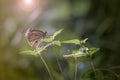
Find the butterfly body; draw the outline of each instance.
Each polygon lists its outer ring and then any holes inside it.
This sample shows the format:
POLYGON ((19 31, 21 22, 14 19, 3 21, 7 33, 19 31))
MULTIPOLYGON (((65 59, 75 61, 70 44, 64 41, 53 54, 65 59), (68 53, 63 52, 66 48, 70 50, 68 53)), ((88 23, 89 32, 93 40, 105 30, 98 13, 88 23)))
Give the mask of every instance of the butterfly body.
POLYGON ((26 38, 30 46, 34 47, 34 48, 38 47, 42 40, 46 35, 46 32, 44 32, 40 30, 28 28, 25 32, 24 35, 26 38))

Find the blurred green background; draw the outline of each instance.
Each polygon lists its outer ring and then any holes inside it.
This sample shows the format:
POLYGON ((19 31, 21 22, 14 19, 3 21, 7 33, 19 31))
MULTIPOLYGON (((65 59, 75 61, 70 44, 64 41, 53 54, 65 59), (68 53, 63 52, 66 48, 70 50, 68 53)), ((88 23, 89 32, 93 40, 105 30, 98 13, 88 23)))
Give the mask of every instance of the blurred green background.
MULTIPOLYGON (((58 36, 58 39, 63 40, 73 39, 76 38, 81 39, 88 38, 88 44, 94 47, 98 47, 101 49, 93 56, 96 68, 112 68, 111 72, 112 71, 119 75, 120 75, 120 50, 119 52, 120 46, 120 0, 0 0, 0 80, 48 80, 49 76, 44 66, 39 57, 29 56, 25 56, 18 54, 22 51, 32 49, 28 44, 26 40, 23 36, 23 30, 29 27, 36 28, 40 29, 44 31, 47 31, 47 35, 50 35, 59 29, 64 28, 64 29, 63 33, 58 36)), ((60 48, 61 47, 54 47, 54 46, 50 48, 46 51, 44 53, 44 57, 57 80, 63 80, 63 76, 62 76, 58 67, 57 61, 58 58, 60 63, 62 68, 63 74, 65 74, 65 80, 73 80, 72 72, 69 69, 69 63, 63 58, 63 54, 68 54, 71 50, 76 48, 76 46, 72 45, 64 45, 60 48), (57 59, 56 58, 57 55, 57 59)), ((81 68, 78 70, 78 78, 83 68, 84 69, 88 69, 87 64, 82 63, 82 68, 81 64, 77 66, 81 68)), ((110 73, 105 73, 106 75, 110 73)), ((115 79, 110 79, 113 80, 115 79)))

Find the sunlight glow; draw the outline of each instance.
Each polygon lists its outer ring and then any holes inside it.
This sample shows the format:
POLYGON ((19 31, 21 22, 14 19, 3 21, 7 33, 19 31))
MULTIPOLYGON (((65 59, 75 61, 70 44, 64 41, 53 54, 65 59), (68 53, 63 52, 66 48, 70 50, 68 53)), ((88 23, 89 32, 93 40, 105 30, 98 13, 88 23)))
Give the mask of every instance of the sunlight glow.
POLYGON ((34 0, 25 0, 26 4, 31 4, 33 1, 34 0))
POLYGON ((18 0, 18 2, 17 2, 20 9, 22 9, 24 11, 32 11, 36 9, 37 7, 38 9, 39 4, 39 0, 18 0))

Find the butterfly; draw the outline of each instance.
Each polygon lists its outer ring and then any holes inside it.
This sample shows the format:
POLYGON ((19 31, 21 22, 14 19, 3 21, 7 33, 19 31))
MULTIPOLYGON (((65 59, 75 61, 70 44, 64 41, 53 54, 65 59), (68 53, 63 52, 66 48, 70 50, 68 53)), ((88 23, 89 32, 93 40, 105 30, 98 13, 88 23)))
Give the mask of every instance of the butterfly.
POLYGON ((42 39, 45 37, 47 32, 44 32, 40 30, 36 29, 28 28, 25 32, 24 30, 24 35, 26 38, 28 42, 31 47, 35 48, 39 47, 40 43, 42 43, 42 39))

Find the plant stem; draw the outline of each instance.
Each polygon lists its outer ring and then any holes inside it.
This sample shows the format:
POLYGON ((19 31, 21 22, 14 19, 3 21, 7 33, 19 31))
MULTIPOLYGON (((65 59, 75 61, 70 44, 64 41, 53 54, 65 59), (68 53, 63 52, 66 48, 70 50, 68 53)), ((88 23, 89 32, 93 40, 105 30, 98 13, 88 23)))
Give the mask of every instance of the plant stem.
POLYGON ((44 51, 45 49, 53 44, 54 44, 55 41, 52 41, 52 42, 46 45, 42 48, 40 48, 40 52, 44 51))
POLYGON ((49 68, 46 62, 40 53, 40 57, 46 68, 49 74, 51 80, 53 80, 53 78, 49 68))
POLYGON ((62 70, 62 68, 58 59, 59 58, 55 58, 57 59, 57 63, 60 71, 63 77, 63 80, 66 80, 64 78, 64 74, 62 70))
POLYGON ((96 76, 97 75, 95 70, 92 58, 91 54, 90 56, 90 64, 95 75, 96 76))
POLYGON ((74 76, 74 80, 76 80, 77 76, 77 58, 75 58, 75 71, 74 76))

